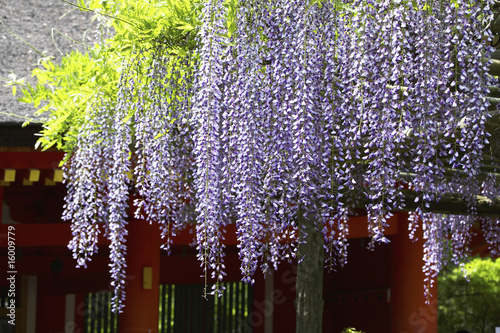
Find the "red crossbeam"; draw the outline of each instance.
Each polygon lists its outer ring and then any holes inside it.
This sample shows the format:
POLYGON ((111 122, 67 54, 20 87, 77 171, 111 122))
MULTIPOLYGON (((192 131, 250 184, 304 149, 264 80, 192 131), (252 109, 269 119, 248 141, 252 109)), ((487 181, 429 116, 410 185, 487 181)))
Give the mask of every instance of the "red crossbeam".
MULTIPOLYGON (((71 231, 69 223, 49 223, 45 224, 28 224, 0 225, 0 247, 7 247, 7 236, 9 230, 13 231, 16 246, 22 247, 25 246, 64 246, 68 244, 71 238, 71 231)), ((359 238, 368 237, 366 216, 354 217, 349 220, 349 227, 350 229, 349 238, 359 238)), ((179 232, 173 238, 173 245, 188 245, 193 244, 195 235, 195 226, 192 225, 179 232)), ((236 227, 233 223, 225 227, 223 244, 227 245, 237 245, 236 227)), ((386 235, 394 235, 397 231, 396 217, 392 217, 389 221, 389 226, 386 230, 386 235)), ((109 244, 109 240, 105 239, 103 235, 104 233, 102 228, 99 240, 99 244, 105 245, 109 244)))

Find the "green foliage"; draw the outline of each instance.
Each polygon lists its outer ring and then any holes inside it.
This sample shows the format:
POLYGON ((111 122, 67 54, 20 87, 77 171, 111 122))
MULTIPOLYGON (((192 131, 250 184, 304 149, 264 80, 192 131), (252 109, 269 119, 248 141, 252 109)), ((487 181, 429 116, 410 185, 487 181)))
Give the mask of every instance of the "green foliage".
MULTIPOLYGON (((133 75, 143 85, 147 84, 148 78, 144 76, 147 67, 151 65, 149 54, 160 53, 170 59, 170 75, 175 75, 179 81, 185 80, 187 75, 193 75, 192 69, 196 63, 197 35, 200 26, 201 0, 179 0, 153 1, 119 0, 110 1, 92 0, 78 0, 76 6, 85 11, 92 11, 115 32, 113 37, 102 41, 102 44, 87 49, 87 53, 75 52, 65 55, 59 65, 47 59, 42 61, 42 68, 34 69, 32 73, 38 82, 34 85, 27 84, 22 79, 10 80, 7 84, 12 86, 13 95, 20 88, 23 94, 19 101, 33 104, 38 109, 37 114, 49 113, 37 145, 46 149, 54 146, 69 153, 74 149, 79 131, 97 97, 106 99, 110 105, 114 105, 120 77, 133 75), (138 62, 134 59, 139 55, 147 61, 138 62)), ((228 0, 228 23, 234 33, 237 0, 228 0)), ((174 90, 168 99, 180 98, 174 90)), ((132 117, 132 112, 127 118, 132 117)))
MULTIPOLYGON (((46 149, 54 146, 69 153, 74 149, 79 131, 85 121, 89 121, 90 108, 96 103, 96 98, 105 99, 109 105, 115 105, 117 98, 118 83, 121 77, 134 77, 137 84, 144 86, 149 82, 145 74, 152 63, 152 54, 161 55, 169 58, 169 79, 173 74, 179 83, 194 74, 193 70, 197 61, 198 40, 197 36, 201 23, 200 19, 203 4, 202 0, 79 0, 75 3, 63 0, 85 11, 95 12, 94 19, 98 19, 108 25, 109 30, 114 31, 113 37, 102 41, 101 45, 97 45, 88 48, 86 53, 74 52, 64 55, 61 64, 56 64, 47 59, 42 60, 43 68, 34 69, 32 74, 38 80, 36 85, 27 84, 23 79, 7 80, 15 95, 20 87, 23 94, 19 101, 33 104, 38 109, 37 114, 49 114, 37 145, 46 149), (143 60, 136 61, 139 55, 143 60)), ((238 4, 237 0, 225 0, 227 36, 228 39, 235 33, 238 4)), ((182 99, 173 86, 171 95, 166 97, 167 101, 182 99)), ((131 110, 126 119, 132 118, 134 110, 131 110)))
POLYGON ((96 93, 112 96, 116 95, 116 87, 119 77, 119 69, 117 65, 119 61, 119 55, 107 52, 101 52, 100 46, 95 46, 89 54, 85 54, 75 51, 65 56, 59 66, 50 61, 42 62, 43 68, 33 69, 33 74, 36 78, 38 83, 34 86, 28 85, 21 85, 23 96, 20 101, 33 104, 38 109, 38 115, 49 111, 50 115, 44 126, 38 144, 46 149, 55 145, 59 149, 70 151, 74 146, 79 129, 83 123, 86 111, 96 93))
POLYGON ((235 32, 237 27, 236 23, 237 19, 237 15, 238 1, 236 0, 225 0, 224 5, 224 6, 226 10, 226 19, 227 37, 230 38, 235 32))
POLYGON ((341 333, 364 333, 363 331, 359 330, 356 329, 351 327, 346 327, 348 328, 344 328, 341 333))
POLYGON ((125 0, 109 1, 89 0, 87 8, 97 13, 105 13, 108 19, 108 24, 114 28, 116 34, 110 43, 110 47, 122 52, 127 52, 131 49, 146 49, 158 43, 162 43, 173 48, 196 48, 196 31, 200 24, 199 18, 201 5, 199 0, 185 0, 147 1, 125 0))
POLYGON ((440 332, 455 332, 461 329, 465 329, 471 332, 493 332, 495 327, 500 326, 500 318, 498 315, 500 312, 500 258, 493 260, 490 258, 475 258, 464 266, 467 279, 463 276, 463 270, 459 267, 452 267, 438 277, 438 286, 439 314, 438 323, 440 332))

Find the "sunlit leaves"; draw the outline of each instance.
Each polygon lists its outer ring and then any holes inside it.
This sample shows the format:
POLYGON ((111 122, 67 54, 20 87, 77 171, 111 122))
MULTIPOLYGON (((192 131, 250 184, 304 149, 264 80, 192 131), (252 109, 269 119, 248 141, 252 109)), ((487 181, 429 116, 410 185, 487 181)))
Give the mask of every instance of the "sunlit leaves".
POLYGON ((96 45, 91 56, 75 51, 63 57, 61 64, 56 65, 50 61, 42 63, 44 69, 36 69, 32 71, 38 82, 36 86, 26 85, 21 85, 23 96, 20 101, 32 103, 39 108, 37 114, 48 113, 48 119, 45 123, 38 144, 47 149, 54 145, 59 149, 69 152, 74 149, 80 129, 88 115, 89 108, 93 108, 93 103, 98 99, 97 95, 111 97, 116 95, 116 86, 119 75, 117 64, 120 60, 118 54, 99 52, 100 47, 96 45))
POLYGON ((439 276, 439 302, 438 327, 440 331, 457 331, 462 329, 466 329, 470 331, 492 331, 500 325, 500 320, 497 315, 500 311, 500 259, 482 258, 477 257, 461 266, 449 265, 444 273, 439 276))
POLYGON ((200 25, 200 14, 201 2, 197 0, 137 1, 126 0, 108 1, 104 2, 92 0, 87 3, 87 9, 106 15, 107 22, 116 31, 110 46, 122 52, 129 52, 135 49, 147 48, 156 43, 162 43, 169 47, 178 47, 191 48, 196 47, 195 35, 200 25))

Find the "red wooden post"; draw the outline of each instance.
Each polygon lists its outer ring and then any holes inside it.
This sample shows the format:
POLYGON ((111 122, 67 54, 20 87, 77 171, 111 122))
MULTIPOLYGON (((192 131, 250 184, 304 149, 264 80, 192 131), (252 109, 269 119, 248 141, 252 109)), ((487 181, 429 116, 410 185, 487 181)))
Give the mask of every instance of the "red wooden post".
POLYGON ((160 261, 160 236, 157 224, 150 225, 145 221, 132 220, 127 227, 129 233, 127 237, 127 254, 126 258, 127 264, 126 278, 127 283, 125 288, 126 294, 125 307, 119 317, 119 329, 120 333, 158 333, 159 309, 159 283, 160 261))
POLYGON ((391 333, 437 333, 437 289, 435 285, 432 291, 433 297, 429 299, 429 304, 426 304, 426 299, 424 295, 424 275, 422 271, 423 262, 422 258, 423 254, 423 240, 421 227, 416 234, 418 241, 414 242, 408 238, 408 216, 404 213, 398 214, 398 232, 393 238, 392 265, 391 310, 391 333))
POLYGON ((277 273, 275 271, 273 297, 274 309, 273 332, 296 332, 296 311, 294 303, 296 296, 296 276, 297 270, 296 263, 283 262, 279 265, 277 273))
POLYGON ((266 303, 265 296, 265 281, 261 272, 258 272, 255 277, 255 282, 253 285, 253 303, 252 312, 248 315, 250 316, 249 321, 254 333, 265 333, 265 326, 266 316, 272 315, 272 307, 266 303))

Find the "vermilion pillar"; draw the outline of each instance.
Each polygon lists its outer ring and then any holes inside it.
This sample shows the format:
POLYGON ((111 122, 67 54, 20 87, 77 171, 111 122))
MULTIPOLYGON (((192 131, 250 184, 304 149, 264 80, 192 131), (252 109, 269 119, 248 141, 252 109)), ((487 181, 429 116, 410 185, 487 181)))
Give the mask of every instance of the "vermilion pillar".
POLYGON ((426 299, 424 295, 424 275, 422 271, 423 261, 423 240, 421 226, 417 233, 418 241, 415 242, 409 239, 408 222, 408 218, 407 214, 402 213, 398 215, 398 232, 393 236, 391 299, 391 333, 437 333, 437 289, 435 284, 431 294, 435 297, 429 298, 429 304, 426 304, 426 299))
POLYGON ((159 277, 160 255, 160 235, 158 227, 156 224, 151 225, 146 222, 137 220, 132 220, 129 224, 128 229, 129 233, 127 237, 127 254, 126 258, 127 264, 126 279, 127 283, 125 288, 126 294, 125 307, 119 317, 119 329, 120 333, 158 333, 159 307, 159 277), (152 281, 148 281, 150 276, 152 281))

